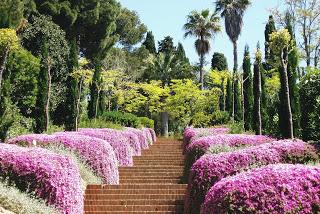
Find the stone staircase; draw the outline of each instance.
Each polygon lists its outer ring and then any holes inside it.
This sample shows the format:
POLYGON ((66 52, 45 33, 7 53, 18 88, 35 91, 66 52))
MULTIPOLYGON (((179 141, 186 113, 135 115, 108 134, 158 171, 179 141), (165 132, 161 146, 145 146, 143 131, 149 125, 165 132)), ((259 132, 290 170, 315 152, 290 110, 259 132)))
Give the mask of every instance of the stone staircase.
POLYGON ((183 205, 187 184, 180 184, 184 168, 184 159, 182 146, 182 142, 163 139, 159 139, 158 142, 151 146, 149 150, 142 151, 142 156, 134 157, 134 167, 119 167, 120 177, 120 185, 88 185, 85 196, 85 214, 102 213, 120 213, 125 214, 136 213, 146 213, 150 214, 155 213, 176 213, 178 214, 183 213, 183 205))

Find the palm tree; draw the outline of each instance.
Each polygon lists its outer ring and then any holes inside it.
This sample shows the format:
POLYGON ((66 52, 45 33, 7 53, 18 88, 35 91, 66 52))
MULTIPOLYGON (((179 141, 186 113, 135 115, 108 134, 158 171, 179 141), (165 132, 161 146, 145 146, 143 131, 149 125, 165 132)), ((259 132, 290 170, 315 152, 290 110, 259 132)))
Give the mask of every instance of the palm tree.
MULTIPOLYGON (((216 12, 217 12, 221 13, 221 17, 224 18, 225 22, 225 26, 226 32, 230 40, 231 40, 233 44, 234 66, 234 70, 233 68, 234 73, 237 72, 238 68, 237 42, 242 30, 244 13, 250 4, 250 0, 217 0, 216 3, 216 12)), ((234 105, 235 101, 234 92, 235 88, 234 83, 234 76, 236 75, 233 75, 233 99, 232 118, 234 118, 234 111, 235 113, 234 105)))
POLYGON ((184 37, 194 36, 198 39, 195 42, 195 47, 197 52, 200 57, 200 79, 201 89, 203 89, 203 69, 205 60, 205 56, 210 50, 210 41, 215 35, 217 33, 221 31, 220 20, 216 13, 211 13, 209 9, 199 11, 192 11, 187 17, 187 22, 184 26, 185 33, 184 37))

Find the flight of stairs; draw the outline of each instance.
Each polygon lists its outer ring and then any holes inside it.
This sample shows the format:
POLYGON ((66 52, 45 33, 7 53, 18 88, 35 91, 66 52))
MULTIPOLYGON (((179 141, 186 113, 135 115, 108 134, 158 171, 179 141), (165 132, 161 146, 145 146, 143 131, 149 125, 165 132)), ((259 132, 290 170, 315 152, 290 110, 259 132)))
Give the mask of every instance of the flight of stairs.
POLYGON ((88 185, 85 196, 85 214, 102 213, 124 213, 128 214, 133 213, 165 213, 174 213, 178 214, 183 213, 183 205, 187 184, 180 184, 183 173, 184 165, 184 158, 182 146, 182 142, 163 139, 159 139, 158 142, 153 145, 149 149, 142 152, 142 156, 134 157, 134 167, 119 167, 120 177, 120 185, 88 185))

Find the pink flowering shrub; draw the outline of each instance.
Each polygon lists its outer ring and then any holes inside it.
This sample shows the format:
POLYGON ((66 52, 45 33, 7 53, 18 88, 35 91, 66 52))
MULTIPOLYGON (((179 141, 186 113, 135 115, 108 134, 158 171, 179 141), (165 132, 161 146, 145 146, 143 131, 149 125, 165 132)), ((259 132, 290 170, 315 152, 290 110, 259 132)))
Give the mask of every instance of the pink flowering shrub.
POLYGON ((46 200, 48 204, 55 207, 65 214, 82 214, 84 209, 83 200, 83 194, 81 188, 81 180, 79 172, 74 162, 70 159, 68 157, 56 154, 41 148, 25 148, 14 145, 0 143, 0 178, 5 179, 9 179, 9 182, 16 185, 16 187, 23 191, 28 191, 33 193, 38 197, 46 200))
POLYGON ((312 146, 300 140, 285 140, 281 141, 277 141, 248 148, 231 152, 224 153, 213 155, 205 155, 195 162, 191 168, 189 178, 189 182, 185 206, 185 210, 190 210, 190 213, 199 213, 200 206, 203 202, 207 191, 217 182, 226 176, 230 176, 253 167, 277 163, 303 163, 308 161, 317 159, 316 149, 312 146))
POLYGON ((75 132, 60 132, 53 135, 34 135, 24 135, 13 138, 8 141, 10 143, 26 143, 30 146, 34 140, 39 144, 43 145, 56 143, 57 144, 62 144, 66 147, 77 152, 83 160, 85 160, 94 172, 100 177, 101 177, 106 184, 119 184, 119 175, 117 161, 115 154, 113 149, 109 143, 101 139, 87 136, 80 135, 75 132))
POLYGON ((302 165, 279 164, 277 165, 270 165, 250 171, 241 173, 231 177, 224 178, 213 186, 205 197, 205 201, 200 212, 206 214, 242 213, 254 214, 255 213, 296 213, 303 214, 320 213, 320 168, 302 165))
POLYGON ((188 127, 184 130, 183 137, 184 147, 188 147, 186 146, 193 141, 191 140, 199 137, 211 135, 226 134, 229 132, 229 128, 223 127, 205 128, 198 128, 188 127))
POLYGON ((144 135, 143 131, 138 129, 127 127, 126 130, 129 131, 130 131, 134 133, 138 136, 141 147, 141 149, 148 149, 149 147, 149 145, 145 135, 144 135))
POLYGON ((148 128, 143 128, 142 131, 144 135, 147 140, 148 144, 153 144, 153 139, 151 134, 148 128))
POLYGON ((130 131, 121 131, 121 134, 125 137, 126 137, 128 141, 133 149, 133 155, 136 156, 141 156, 141 146, 138 135, 137 135, 134 133, 130 131))
POLYGON ((184 177, 186 181, 189 176, 189 171, 191 167, 195 162, 197 160, 206 153, 207 150, 212 146, 227 146, 234 147, 251 146, 258 145, 274 141, 274 139, 267 136, 259 135, 232 134, 219 134, 217 135, 212 135, 199 138, 191 142, 186 148, 186 161, 184 177))
POLYGON ((112 146, 115 152, 118 161, 120 166, 133 166, 133 154, 132 149, 128 141, 123 137, 119 138, 118 134, 108 133, 98 129, 94 129, 86 128, 84 129, 79 129, 79 134, 98 138, 105 140, 112 146))
POLYGON ((148 129, 150 133, 152 138, 152 142, 155 143, 157 141, 157 137, 155 131, 151 128, 145 128, 148 129))

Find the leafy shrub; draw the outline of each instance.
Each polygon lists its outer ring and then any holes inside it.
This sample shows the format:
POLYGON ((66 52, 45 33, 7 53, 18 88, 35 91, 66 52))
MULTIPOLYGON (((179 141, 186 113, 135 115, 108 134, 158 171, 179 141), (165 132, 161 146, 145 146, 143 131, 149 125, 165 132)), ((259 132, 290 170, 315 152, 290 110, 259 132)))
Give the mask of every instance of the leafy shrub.
POLYGON ((146 117, 139 117, 139 120, 142 127, 150 128, 154 129, 154 120, 150 119, 146 117))
POLYGON ((212 113, 211 118, 211 125, 221 125, 226 124, 230 121, 230 117, 229 112, 223 111, 214 111, 216 112, 212 113))
POLYGON ((319 195, 320 189, 320 168, 301 165, 280 164, 278 165, 271 165, 264 167, 223 179, 212 187, 206 196, 205 200, 200 213, 246 213, 250 214, 257 213, 302 213, 306 214, 313 213, 320 213, 319 195))
POLYGON ((110 134, 108 134, 99 129, 81 128, 83 129, 79 129, 79 134, 102 139, 107 141, 113 148, 115 152, 117 160, 118 160, 120 166, 132 166, 133 164, 133 152, 131 147, 129 143, 125 137, 117 134, 116 133, 110 134))
POLYGON ((244 124, 241 122, 235 122, 229 125, 230 130, 229 133, 230 134, 240 134, 245 132, 244 128, 244 124))
POLYGON ((80 128, 109 128, 118 130, 122 130, 124 128, 121 125, 110 122, 100 118, 96 118, 98 119, 91 119, 93 120, 86 119, 81 121, 79 125, 80 128))
POLYGON ((141 126, 140 119, 135 115, 129 113, 125 113, 121 112, 109 111, 111 112, 105 112, 102 117, 104 120, 110 122, 121 125, 121 126, 137 128, 141 126))
MULTIPOLYGON (((20 190, 12 186, 8 186, 5 182, 0 182, 0 207, 1 207, 16 214, 26 214, 24 213, 33 214, 58 214, 59 212, 55 209, 46 205, 45 201, 35 198, 28 194, 20 191, 20 190)), ((1 214, 1 210, 0 208, 0 212, 1 214)))
POLYGON ((261 166, 276 163, 304 163, 313 159, 317 159, 318 157, 314 147, 300 140, 283 140, 251 147, 244 149, 232 152, 223 153, 215 155, 206 155, 196 161, 192 167, 190 172, 188 189, 185 206, 185 210, 190 210, 190 213, 198 213, 201 205, 208 190, 216 183, 223 178, 257 166, 261 166))
POLYGON ((83 195, 81 187, 81 178, 77 167, 73 161, 67 157, 53 153, 47 150, 40 148, 25 148, 2 143, 0 146, 0 175, 2 179, 8 179, 10 185, 14 185, 22 191, 33 192, 35 196, 44 199, 50 205, 55 207, 64 213, 83 213, 83 195))

